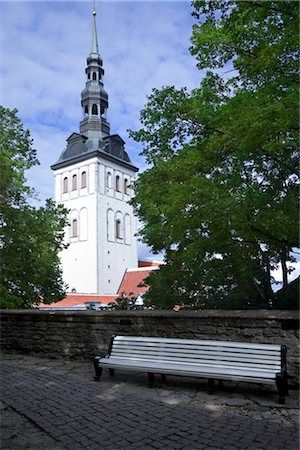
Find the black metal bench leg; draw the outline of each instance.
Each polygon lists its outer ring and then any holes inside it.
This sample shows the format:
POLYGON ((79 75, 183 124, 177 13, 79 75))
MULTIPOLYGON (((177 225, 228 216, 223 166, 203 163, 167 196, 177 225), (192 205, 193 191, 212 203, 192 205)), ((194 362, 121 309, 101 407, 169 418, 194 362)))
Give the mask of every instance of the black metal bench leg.
POLYGON ((113 368, 109 368, 109 375, 112 377, 116 376, 115 375, 114 369, 113 368))
POLYGON ((94 381, 99 381, 101 377, 102 373, 102 368, 98 366, 98 360, 96 359, 94 359, 94 366, 96 375, 94 379, 96 380, 94 381))
POLYGON ((149 373, 148 371, 148 380, 149 378, 148 385, 150 387, 154 387, 154 383, 155 379, 154 377, 154 373, 149 373))
POLYGON ((284 375, 281 373, 277 374, 276 375, 276 384, 278 391, 279 397, 278 402, 281 404, 285 404, 285 397, 287 389, 287 384, 284 375))
POLYGON ((210 378, 212 379, 208 379, 208 394, 213 394, 215 389, 214 379, 210 378))

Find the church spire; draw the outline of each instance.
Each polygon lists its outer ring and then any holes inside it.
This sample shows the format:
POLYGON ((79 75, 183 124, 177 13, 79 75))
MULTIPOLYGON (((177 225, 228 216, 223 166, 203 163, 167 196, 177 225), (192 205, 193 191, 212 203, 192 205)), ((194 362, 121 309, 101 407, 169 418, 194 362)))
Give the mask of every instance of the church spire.
POLYGON ((94 19, 93 22, 92 41, 91 48, 91 54, 99 54, 98 42, 97 35, 96 18, 96 10, 94 9, 92 14, 93 14, 94 19))
POLYGON ((107 120, 108 96, 104 88, 103 83, 104 70, 102 66, 103 62, 99 52, 98 43, 96 21, 96 12, 94 6, 93 15, 93 21, 92 38, 91 51, 87 59, 87 66, 85 70, 86 76, 86 85, 81 94, 81 102, 83 113, 83 119, 80 123, 80 133, 87 136, 93 146, 98 148, 101 143, 102 139, 110 134, 110 126, 107 120))

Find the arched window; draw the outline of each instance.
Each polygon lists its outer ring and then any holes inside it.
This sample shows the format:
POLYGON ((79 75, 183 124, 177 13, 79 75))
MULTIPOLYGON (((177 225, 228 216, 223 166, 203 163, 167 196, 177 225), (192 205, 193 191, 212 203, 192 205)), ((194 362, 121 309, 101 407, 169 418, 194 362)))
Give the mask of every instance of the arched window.
POLYGON ((115 240, 114 223, 114 214, 112 209, 108 209, 107 212, 107 240, 111 242, 112 242, 115 240))
POLYGON ((97 79, 96 72, 93 72, 93 80, 95 81, 97 79))
POLYGON ((72 222, 72 237, 77 237, 78 235, 78 223, 77 219, 74 219, 72 222))
POLYGON ((120 176, 117 175, 116 178, 116 187, 115 185, 116 191, 120 192, 120 176))
POLYGON ((67 193, 68 191, 68 179, 66 176, 63 180, 63 193, 67 193))
POLYGON ((72 178, 72 190, 77 190, 77 176, 75 173, 72 178))
POLYGON ((81 188, 86 188, 87 186, 87 176, 85 170, 83 173, 82 171, 81 178, 81 188))
POLYGON ((118 220, 116 222, 116 238, 119 239, 121 238, 121 222, 122 221, 118 220))
POLYGON ((128 185, 128 181, 125 177, 124 182, 124 193, 128 195, 129 193, 128 185))
POLYGON ((88 73, 88 78, 90 81, 90 73, 88 73))
POLYGON ((107 187, 110 188, 112 187, 112 177, 110 172, 107 172, 107 176, 106 180, 107 184, 107 187))
POLYGON ((88 105, 86 105, 84 109, 84 113, 87 114, 88 114, 88 105))
POLYGON ((92 115, 98 115, 98 108, 97 104, 93 104, 92 107, 92 115))

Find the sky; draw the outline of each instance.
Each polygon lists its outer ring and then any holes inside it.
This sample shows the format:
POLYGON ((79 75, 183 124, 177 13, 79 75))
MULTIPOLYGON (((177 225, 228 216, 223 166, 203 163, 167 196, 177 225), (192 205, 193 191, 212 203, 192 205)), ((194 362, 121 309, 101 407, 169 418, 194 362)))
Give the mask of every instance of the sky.
MULTIPOLYGON (((80 102, 80 94, 85 85, 85 67, 91 44, 93 1, 0 1, 0 104, 6 107, 18 109, 21 120, 31 133, 40 164, 27 173, 29 184, 36 189, 42 202, 53 195, 54 180, 50 165, 56 162, 66 145, 66 140, 73 131, 78 132, 82 114, 80 102)), ((104 85, 109 97, 108 119, 111 126, 111 134, 118 134, 126 141, 126 149, 133 163, 143 171, 145 167, 145 160, 139 155, 141 146, 128 137, 128 129, 138 130, 139 126, 139 114, 153 88, 159 88, 165 85, 186 86, 191 89, 199 85, 203 73, 196 68, 196 60, 189 54, 190 38, 194 21, 189 1, 111 1, 96 3, 99 50, 102 57, 105 72, 104 85)), ((150 257, 149 250, 140 243, 139 248, 139 257, 150 257)))
MULTIPOLYGON (((16 108, 25 128, 29 128, 41 164, 27 173, 29 183, 37 191, 42 202, 53 195, 54 180, 50 165, 55 163, 66 145, 66 140, 73 132, 79 132, 79 123, 82 118, 80 94, 85 85, 85 75, 86 59, 90 51, 93 19, 92 15, 93 1, 27 1, 0 1, 0 104, 11 109, 16 108)), ((105 72, 104 85, 109 97, 108 119, 111 126, 111 134, 119 134, 126 142, 126 149, 133 163, 142 171, 146 168, 144 159, 139 155, 141 146, 128 137, 128 129, 138 130, 139 126, 139 114, 153 88, 159 88, 165 85, 173 85, 178 88, 186 86, 190 89, 198 87, 204 73, 196 68, 196 59, 189 54, 190 38, 195 20, 191 15, 190 1, 121 1, 109 0, 96 3, 99 50, 102 57, 105 72)), ((153 258, 148 248, 139 242, 138 250, 140 258, 153 258)), ((281 278, 280 268, 275 274, 277 279, 281 278)), ((162 255, 155 255, 154 259, 161 259, 162 255)), ((299 271, 293 273, 293 279, 299 271)))

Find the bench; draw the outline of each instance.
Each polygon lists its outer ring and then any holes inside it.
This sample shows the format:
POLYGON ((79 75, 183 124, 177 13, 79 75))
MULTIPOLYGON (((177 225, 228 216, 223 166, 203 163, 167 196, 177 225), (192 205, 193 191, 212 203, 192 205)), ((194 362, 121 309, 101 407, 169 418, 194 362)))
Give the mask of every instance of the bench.
POLYGON ((102 368, 108 368, 112 377, 115 369, 147 372, 150 386, 154 385, 154 374, 160 374, 165 378, 167 374, 207 378, 211 392, 214 386, 214 379, 270 384, 276 384, 279 395, 279 403, 285 403, 285 395, 288 395, 288 389, 286 363, 286 347, 282 345, 261 344, 223 341, 169 338, 126 336, 112 336, 110 344, 108 354, 104 356, 96 356, 94 360, 94 366, 96 373, 95 380, 99 381, 102 374, 102 368))

